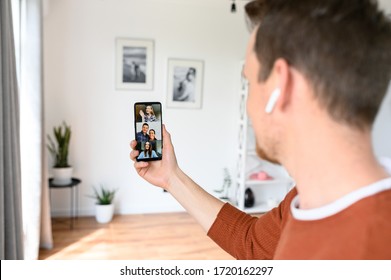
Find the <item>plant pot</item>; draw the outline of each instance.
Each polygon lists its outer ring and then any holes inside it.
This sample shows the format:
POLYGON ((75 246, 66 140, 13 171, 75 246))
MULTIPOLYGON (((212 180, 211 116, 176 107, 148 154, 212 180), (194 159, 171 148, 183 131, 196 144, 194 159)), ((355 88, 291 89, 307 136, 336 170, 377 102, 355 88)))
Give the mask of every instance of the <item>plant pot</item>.
POLYGON ((107 223, 111 221, 114 213, 114 204, 102 205, 96 204, 95 208, 96 212, 96 219, 98 223, 107 223))
POLYGON ((73 168, 71 167, 67 167, 63 168, 53 168, 52 173, 53 171, 53 184, 60 185, 66 185, 71 183, 72 181, 72 176, 73 168))

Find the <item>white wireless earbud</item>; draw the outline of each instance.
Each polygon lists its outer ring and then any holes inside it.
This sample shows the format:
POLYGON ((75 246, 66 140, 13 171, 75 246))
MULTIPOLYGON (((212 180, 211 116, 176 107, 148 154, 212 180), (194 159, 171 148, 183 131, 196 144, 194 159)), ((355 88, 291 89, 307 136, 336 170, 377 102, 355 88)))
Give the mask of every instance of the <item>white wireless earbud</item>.
POLYGON ((273 90, 265 108, 265 112, 269 114, 270 113, 271 113, 275 106, 279 96, 280 96, 281 90, 278 88, 277 88, 273 90))

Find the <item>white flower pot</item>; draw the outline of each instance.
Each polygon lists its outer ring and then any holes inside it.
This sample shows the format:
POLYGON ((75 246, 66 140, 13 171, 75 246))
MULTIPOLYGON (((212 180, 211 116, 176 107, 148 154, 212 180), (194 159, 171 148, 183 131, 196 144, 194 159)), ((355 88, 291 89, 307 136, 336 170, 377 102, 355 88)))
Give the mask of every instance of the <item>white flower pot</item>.
POLYGON ((71 183, 72 182, 72 178, 73 168, 71 167, 67 167, 63 168, 54 168, 52 169, 53 175, 53 184, 62 185, 66 185, 71 183))
POLYGON ((96 212, 96 219, 98 223, 107 223, 111 221, 114 213, 114 204, 104 205, 102 205, 96 204, 95 208, 96 212))

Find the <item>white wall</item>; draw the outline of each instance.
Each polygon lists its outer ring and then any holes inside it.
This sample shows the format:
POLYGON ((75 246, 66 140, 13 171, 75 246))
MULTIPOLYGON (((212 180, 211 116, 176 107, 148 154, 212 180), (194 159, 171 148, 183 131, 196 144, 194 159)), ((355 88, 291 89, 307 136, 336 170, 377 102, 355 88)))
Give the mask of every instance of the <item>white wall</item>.
POLYGON ((379 5, 384 11, 385 9, 386 14, 391 15, 391 1, 387 0, 378 0, 379 5))
MULTIPOLYGON (((239 63, 243 58, 248 35, 242 10, 243 3, 238 3, 238 12, 233 14, 229 12, 230 2, 223 0, 81 0, 46 0, 44 26, 44 53, 45 119, 47 132, 51 133, 53 126, 65 121, 72 126, 70 161, 74 168, 74 176, 83 179, 79 191, 79 214, 92 216, 94 201, 86 196, 92 192, 92 187, 102 184, 119 189, 116 199, 116 212, 124 214, 182 210, 181 206, 167 193, 148 184, 137 175, 129 158, 129 141, 134 138, 132 108, 135 101, 157 100, 163 103, 164 122, 171 133, 180 165, 192 178, 210 192, 221 187, 223 180, 223 168, 228 167, 233 173, 236 165, 237 115, 237 101, 239 82, 239 63), (115 89, 115 41, 116 37, 153 39, 155 44, 154 89, 150 91, 123 91, 115 89), (165 108, 167 81, 167 58, 199 59, 204 61, 204 80, 202 110, 189 110, 165 108)), ((52 194, 52 211, 54 215, 69 214, 69 190, 54 190, 52 194)))
POLYGON ((391 82, 390 84, 388 90, 374 124, 373 131, 372 135, 373 135, 374 150, 376 155, 379 157, 386 157, 391 158, 391 82))
MULTIPOLYGON (((391 84, 390 82, 388 90, 374 124, 373 130, 373 134, 374 151, 378 157, 387 157, 391 158, 391 96, 391 84)), ((385 10, 385 12, 391 16, 391 0, 378 0, 379 4, 381 8, 385 10)))
MULTIPOLYGON (((70 162, 74 168, 74 175, 83 180, 79 190, 79 214, 92 216, 94 201, 85 195, 92 193, 92 187, 102 184, 119 189, 116 199, 116 212, 120 214, 177 211, 182 211, 181 206, 167 193, 150 185, 137 176, 129 159, 129 141, 134 137, 132 107, 135 101, 156 100, 165 104, 167 82, 167 58, 200 59, 204 61, 205 72, 202 110, 182 110, 163 107, 165 124, 171 133, 180 165, 191 177, 208 191, 221 187, 223 179, 223 168, 228 167, 234 176, 236 163, 237 119, 238 111, 237 101, 239 84, 238 70, 240 61, 243 57, 248 36, 242 10, 245 1, 237 1, 238 11, 235 15, 229 12, 230 1, 224 0, 45 0, 44 38, 44 53, 45 119, 47 132, 51 133, 52 127, 66 120, 72 127, 73 132, 71 145, 70 162), (153 39, 155 43, 154 89, 150 91, 121 91, 115 89, 115 41, 116 37, 153 39)), ((391 157, 391 88, 375 123, 373 135, 376 155, 391 157)), ((53 215, 69 214, 69 193, 65 190, 52 191, 53 215)), ((383 0, 379 3, 390 13, 391 5, 388 0, 383 0)))

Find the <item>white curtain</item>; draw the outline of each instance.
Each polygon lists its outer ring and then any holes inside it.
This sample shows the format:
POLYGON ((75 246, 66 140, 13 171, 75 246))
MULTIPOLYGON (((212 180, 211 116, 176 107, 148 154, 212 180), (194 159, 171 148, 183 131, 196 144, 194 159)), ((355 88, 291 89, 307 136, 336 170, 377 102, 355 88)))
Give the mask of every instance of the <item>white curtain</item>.
POLYGON ((20 121, 19 112, 19 98, 17 80, 17 67, 16 67, 12 17, 10 0, 1 0, 0 3, 0 259, 23 259, 23 238, 21 204, 21 179, 20 148, 19 141, 20 137, 19 128, 20 121))
POLYGON ((20 56, 20 118, 21 152, 22 194, 22 205, 24 229, 24 245, 25 259, 38 259, 40 247, 50 249, 53 245, 51 227, 49 197, 45 142, 45 134, 43 122, 44 117, 43 96, 43 57, 42 8, 42 0, 18 0, 20 5, 19 9, 20 15, 20 48, 19 52, 20 56))

